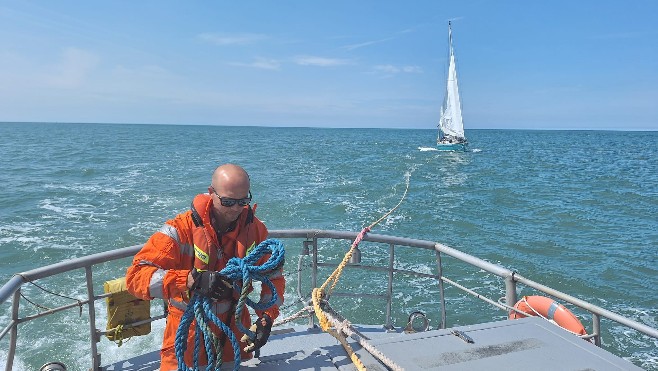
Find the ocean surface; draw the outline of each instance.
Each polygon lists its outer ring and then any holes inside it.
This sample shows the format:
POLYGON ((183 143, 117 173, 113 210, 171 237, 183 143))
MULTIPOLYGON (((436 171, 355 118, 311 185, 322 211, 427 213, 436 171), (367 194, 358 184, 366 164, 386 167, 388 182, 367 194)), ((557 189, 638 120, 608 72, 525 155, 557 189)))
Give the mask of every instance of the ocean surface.
MULTIPOLYGON (((195 194, 206 192, 214 167, 225 162, 239 163, 250 173, 257 214, 271 229, 303 228, 360 231, 397 204, 408 185, 408 193, 397 210, 372 230, 376 233, 436 241, 514 270, 521 275, 656 328, 658 324, 658 132, 479 130, 466 130, 471 149, 464 153, 434 152, 435 130, 288 128, 197 126, 74 124, 0 124, 0 283, 8 281, 14 274, 70 258, 144 243, 166 220, 187 209, 195 194)), ((73 310, 55 316, 54 324, 39 320, 21 326, 15 370, 35 370, 48 361, 62 361, 72 370, 86 370, 89 364, 87 315, 73 310)), ((658 341, 608 321, 603 321, 603 347, 645 369, 658 371, 658 341)), ((99 344, 104 364, 126 358, 144 349, 158 349, 164 324, 160 321, 149 336, 130 339, 121 348, 105 339, 99 344)), ((448 325, 504 319, 504 312, 493 318, 455 290, 448 289, 448 325)), ((503 295, 503 286, 490 276, 483 281, 473 271, 449 270, 452 279, 497 298, 503 295)), ((84 274, 71 274, 58 280, 39 282, 50 291, 79 299, 85 296, 84 274)), ((420 279, 401 286, 393 304, 397 313, 409 313, 416 304, 406 300, 410 293, 427 292, 428 302, 436 297, 435 290, 420 279)), ((355 323, 370 319, 372 304, 357 300, 344 307, 343 315, 355 323)), ((46 307, 67 301, 28 284, 23 291, 27 298, 46 307)), ((433 257, 408 255, 405 267, 430 272, 436 269, 433 257)), ((336 262, 349 247, 349 242, 320 252, 336 262)), ((123 276, 128 260, 99 272, 109 278, 123 276)), ((0 305, 0 326, 9 322, 10 305, 0 305)), ((0 368, 5 366, 8 336, 0 342, 0 368)), ((362 250, 365 259, 374 259, 378 249, 369 251, 366 244, 362 250)), ((571 307, 588 327, 591 318, 571 307)), ((294 297, 294 277, 290 277, 287 295, 294 297)), ((38 310, 22 300, 25 315, 38 310)), ((284 316, 300 308, 291 305, 284 308, 284 316)), ((298 253, 299 247, 287 246, 289 255, 298 253)), ((293 262, 285 267, 289 275, 296 267, 293 262)), ((104 328, 105 318, 97 318, 97 325, 104 328)), ((518 294, 533 295, 526 287, 518 294)), ((105 303, 96 303, 102 313, 105 303)))

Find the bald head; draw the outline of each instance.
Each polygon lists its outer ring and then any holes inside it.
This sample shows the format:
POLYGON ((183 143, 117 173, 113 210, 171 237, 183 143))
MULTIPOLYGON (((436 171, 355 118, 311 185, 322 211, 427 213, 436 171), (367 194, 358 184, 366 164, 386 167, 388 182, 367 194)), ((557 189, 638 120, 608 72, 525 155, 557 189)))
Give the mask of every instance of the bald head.
POLYGON ((211 185, 220 195, 233 198, 246 198, 250 188, 250 180, 246 171, 240 166, 233 164, 225 164, 216 168, 213 174, 211 185))

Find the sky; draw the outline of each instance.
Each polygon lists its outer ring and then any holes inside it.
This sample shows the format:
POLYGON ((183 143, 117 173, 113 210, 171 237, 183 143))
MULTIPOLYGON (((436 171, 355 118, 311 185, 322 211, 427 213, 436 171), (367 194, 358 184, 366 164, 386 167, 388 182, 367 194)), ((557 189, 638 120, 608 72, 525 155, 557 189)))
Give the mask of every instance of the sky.
POLYGON ((448 20, 452 26, 465 129, 553 129, 658 130, 658 0, 453 1, 433 0, 386 1, 335 0, 331 1, 72 1, 4 0, 0 2, 0 122, 71 122, 313 127, 398 128, 435 129, 444 95, 448 50, 448 20))

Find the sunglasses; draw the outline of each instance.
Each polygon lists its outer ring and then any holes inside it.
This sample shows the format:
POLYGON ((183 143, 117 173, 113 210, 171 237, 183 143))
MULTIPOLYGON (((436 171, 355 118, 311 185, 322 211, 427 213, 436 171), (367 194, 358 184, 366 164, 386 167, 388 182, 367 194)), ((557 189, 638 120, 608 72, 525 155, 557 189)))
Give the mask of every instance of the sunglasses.
POLYGON ((219 196, 219 195, 214 188, 215 187, 211 187, 216 196, 218 197, 222 206, 227 207, 231 207, 237 204, 241 206, 246 206, 250 204, 252 197, 252 195, 250 191, 248 197, 240 199, 236 199, 232 198, 224 197, 219 196))

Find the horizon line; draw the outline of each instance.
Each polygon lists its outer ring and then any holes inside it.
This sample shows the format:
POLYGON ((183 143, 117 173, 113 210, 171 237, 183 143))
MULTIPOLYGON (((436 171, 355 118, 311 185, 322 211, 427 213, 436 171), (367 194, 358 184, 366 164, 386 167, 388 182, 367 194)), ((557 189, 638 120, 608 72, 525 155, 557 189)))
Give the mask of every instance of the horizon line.
MULTIPOLYGON (((389 130, 438 130, 434 128, 406 127, 383 127, 361 126, 311 126, 289 125, 273 125, 251 124, 238 125, 234 124, 220 124, 188 123, 184 124, 178 123, 151 123, 137 122, 133 123, 123 122, 88 122, 76 121, 78 122, 68 121, 0 121, 0 125, 3 124, 67 124, 82 125, 86 124, 91 125, 155 125, 178 126, 208 126, 231 127, 279 128, 296 128, 319 129, 358 129, 389 130)), ((479 127, 475 128, 465 128, 464 131, 479 130, 506 130, 549 131, 601 131, 624 132, 657 132, 658 128, 654 129, 634 129, 602 128, 598 129, 594 128, 546 128, 492 127, 484 128, 479 127)))

